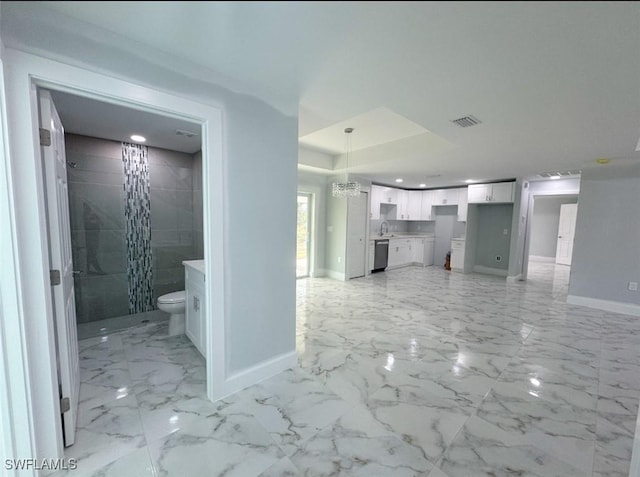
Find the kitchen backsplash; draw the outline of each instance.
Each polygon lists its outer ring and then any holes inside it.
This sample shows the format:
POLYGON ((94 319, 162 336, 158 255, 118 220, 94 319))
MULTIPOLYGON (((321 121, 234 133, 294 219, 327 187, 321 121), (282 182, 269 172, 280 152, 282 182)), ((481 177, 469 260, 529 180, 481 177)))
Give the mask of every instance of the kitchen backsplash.
MULTIPOLYGON (((389 226, 388 233, 435 233, 435 222, 419 221, 386 220, 389 226)), ((370 220, 370 232, 372 235, 379 234, 381 225, 384 220, 370 220)))

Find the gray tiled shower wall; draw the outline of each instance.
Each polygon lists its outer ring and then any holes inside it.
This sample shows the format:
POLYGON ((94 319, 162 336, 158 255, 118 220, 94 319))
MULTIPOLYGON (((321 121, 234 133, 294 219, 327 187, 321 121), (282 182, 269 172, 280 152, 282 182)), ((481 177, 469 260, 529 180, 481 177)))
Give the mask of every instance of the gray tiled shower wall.
MULTIPOLYGON (((126 315, 128 311, 128 293, 124 225, 124 175, 120 142, 70 134, 66 134, 67 161, 77 166, 67 168, 69 185, 72 243, 74 269, 82 272, 75 276, 77 322, 85 322, 126 315)), ((151 196, 151 231, 154 285, 154 303, 159 295, 184 289, 184 270, 181 261, 203 258, 202 215, 201 154, 193 155, 149 147, 150 190, 151 196)))

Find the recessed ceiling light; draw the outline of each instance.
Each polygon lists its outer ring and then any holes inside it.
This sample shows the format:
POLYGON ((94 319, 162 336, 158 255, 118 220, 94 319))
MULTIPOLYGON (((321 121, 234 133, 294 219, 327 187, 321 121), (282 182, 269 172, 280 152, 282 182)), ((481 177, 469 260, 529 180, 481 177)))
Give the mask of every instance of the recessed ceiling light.
POLYGON ((423 188, 426 187, 426 184, 422 183, 418 185, 420 186, 419 187, 423 188))
POLYGON ((595 162, 602 165, 607 164, 610 162, 610 159, 606 158, 597 158, 595 162))
POLYGON ((397 183, 402 183, 403 181, 403 179, 401 178, 399 178, 394 181, 397 183))
POLYGON ((130 139, 136 142, 146 142, 146 138, 144 136, 138 135, 132 135, 131 134, 130 139))
POLYGON ((560 176, 556 176, 558 175, 549 177, 550 180, 556 180, 560 179, 560 176))
POLYGON ((469 179, 465 180, 465 184, 466 183, 468 184, 477 182, 477 180, 472 179, 469 179))

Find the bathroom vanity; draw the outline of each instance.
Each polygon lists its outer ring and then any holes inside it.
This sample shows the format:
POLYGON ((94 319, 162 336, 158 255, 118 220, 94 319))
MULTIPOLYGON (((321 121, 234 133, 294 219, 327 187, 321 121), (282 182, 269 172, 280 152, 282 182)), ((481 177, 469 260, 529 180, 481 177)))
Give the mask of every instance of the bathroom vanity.
POLYGON ((185 304, 186 326, 185 333, 189 338, 201 354, 205 357, 206 333, 206 306, 205 279, 204 260, 193 260, 182 262, 185 267, 185 285, 186 297, 185 304))

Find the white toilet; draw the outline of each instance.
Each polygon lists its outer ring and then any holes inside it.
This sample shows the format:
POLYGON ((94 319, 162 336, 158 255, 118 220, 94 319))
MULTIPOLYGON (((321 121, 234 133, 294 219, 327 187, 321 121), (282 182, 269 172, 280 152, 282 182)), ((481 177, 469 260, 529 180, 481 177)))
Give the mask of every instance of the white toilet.
POLYGON ((169 323, 169 336, 173 336, 183 334, 185 333, 185 308, 186 294, 185 290, 165 294, 159 297, 157 301, 158 310, 159 309, 170 314, 169 323))

